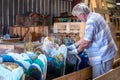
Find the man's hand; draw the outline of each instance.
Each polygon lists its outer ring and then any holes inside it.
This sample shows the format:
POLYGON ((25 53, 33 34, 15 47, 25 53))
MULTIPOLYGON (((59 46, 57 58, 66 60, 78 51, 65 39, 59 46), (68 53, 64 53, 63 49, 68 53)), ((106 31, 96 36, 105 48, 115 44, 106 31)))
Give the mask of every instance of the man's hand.
POLYGON ((73 43, 72 45, 68 46, 67 45, 68 51, 71 51, 77 48, 76 47, 73 43))
POLYGON ((80 52, 84 50, 84 49, 88 47, 91 42, 86 40, 82 40, 80 45, 78 46, 77 51, 80 52))
POLYGON ((68 49, 68 54, 78 54, 78 53, 77 49, 74 49, 70 51, 68 49))

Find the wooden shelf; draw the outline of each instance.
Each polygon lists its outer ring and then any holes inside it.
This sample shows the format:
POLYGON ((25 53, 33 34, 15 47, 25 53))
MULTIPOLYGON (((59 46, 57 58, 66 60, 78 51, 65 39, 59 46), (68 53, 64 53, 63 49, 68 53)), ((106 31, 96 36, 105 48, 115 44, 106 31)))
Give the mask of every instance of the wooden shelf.
POLYGON ((77 22, 77 17, 71 16, 67 16, 69 17, 57 17, 53 18, 53 22, 55 23, 56 22, 77 22))

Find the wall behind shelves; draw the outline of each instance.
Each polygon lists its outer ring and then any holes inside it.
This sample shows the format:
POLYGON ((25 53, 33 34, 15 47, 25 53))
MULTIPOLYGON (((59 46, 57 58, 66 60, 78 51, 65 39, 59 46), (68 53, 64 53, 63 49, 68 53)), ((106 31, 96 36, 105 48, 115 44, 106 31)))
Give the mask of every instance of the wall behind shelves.
POLYGON ((72 8, 72 1, 70 0, 0 0, 0 27, 1 29, 0 34, 2 34, 4 30, 5 33, 6 33, 5 31, 8 31, 10 25, 11 26, 15 25, 15 15, 19 14, 23 14, 28 11, 29 12, 35 12, 46 15, 50 15, 51 16, 50 20, 51 19, 52 22, 52 17, 60 16, 59 15, 61 14, 59 13, 66 12, 71 12, 72 8))

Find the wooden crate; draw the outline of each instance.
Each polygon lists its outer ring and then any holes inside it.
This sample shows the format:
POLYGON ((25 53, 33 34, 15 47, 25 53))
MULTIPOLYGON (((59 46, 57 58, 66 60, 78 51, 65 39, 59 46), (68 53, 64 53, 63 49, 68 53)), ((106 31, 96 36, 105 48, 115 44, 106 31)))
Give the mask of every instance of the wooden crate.
POLYGON ((79 33, 79 36, 82 37, 84 36, 84 31, 85 23, 81 22, 57 22, 59 23, 54 23, 54 28, 53 29, 54 33, 79 33))
POLYGON ((0 43, 0 51, 3 55, 6 51, 12 50, 14 52, 18 53, 22 53, 24 49, 24 43, 14 43, 12 42, 13 43, 9 42, 6 43, 5 41, 4 43, 0 43), (18 47, 22 46, 22 49, 18 47))
POLYGON ((106 73, 92 80, 120 80, 120 67, 113 69, 106 73))
POLYGON ((14 49, 14 45, 2 44, 0 44, 0 49, 14 49))
POLYGON ((44 28, 43 30, 43 26, 32 26, 28 27, 22 26, 12 26, 14 27, 10 27, 9 31, 10 29, 9 33, 10 31, 10 34, 18 34, 18 35, 23 37, 29 27, 30 32, 40 33, 41 34, 48 35, 48 26, 44 26, 44 28))
POLYGON ((53 79, 54 80, 86 80, 92 77, 92 67, 87 67, 87 68, 74 72, 60 77, 53 79))

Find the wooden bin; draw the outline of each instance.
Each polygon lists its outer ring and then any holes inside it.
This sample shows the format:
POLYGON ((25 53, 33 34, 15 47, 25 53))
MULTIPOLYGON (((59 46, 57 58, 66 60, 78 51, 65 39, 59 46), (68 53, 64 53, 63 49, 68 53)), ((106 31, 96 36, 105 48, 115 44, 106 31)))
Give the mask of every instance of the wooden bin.
POLYGON ((106 73, 92 80, 120 80, 120 67, 116 67, 118 68, 113 69, 106 73))
POLYGON ((74 72, 60 77, 53 79, 54 80, 85 80, 91 78, 92 78, 92 67, 87 67, 87 68, 74 72))
POLYGON ((120 66, 120 58, 119 58, 115 60, 114 59, 113 65, 113 69, 114 69, 120 66))

